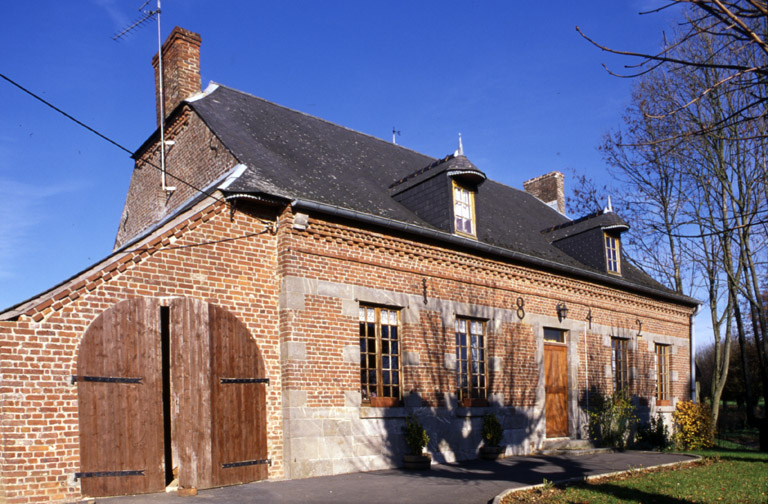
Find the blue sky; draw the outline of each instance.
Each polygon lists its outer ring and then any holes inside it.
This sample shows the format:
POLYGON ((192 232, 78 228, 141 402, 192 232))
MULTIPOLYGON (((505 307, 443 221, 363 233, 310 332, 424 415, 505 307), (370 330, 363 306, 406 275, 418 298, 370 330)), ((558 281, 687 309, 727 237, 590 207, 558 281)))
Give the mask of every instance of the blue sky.
MULTIPOLYGON (((652 51, 660 45, 662 29, 670 27, 672 12, 638 16, 639 12, 660 6, 662 1, 608 0, 531 2, 495 1, 243 1, 163 0, 162 39, 177 25, 202 34, 201 67, 203 87, 212 80, 380 138, 391 139, 393 126, 401 132, 398 143, 431 156, 443 156, 454 151, 461 131, 466 155, 492 178, 520 189, 523 181, 553 170, 605 177, 604 162, 596 149, 606 131, 618 126, 630 98, 631 80, 612 77, 601 66, 602 62, 619 71, 628 61, 600 51, 577 35, 576 25, 598 41, 617 48, 652 51)), ((12 306, 72 276, 111 252, 133 165, 130 156, 0 80, 0 308, 12 306)), ((157 26, 150 22, 116 43, 111 36, 141 17, 141 0, 45 0, 5 3, 0 24, 0 72, 133 151, 155 128, 154 85, 151 58, 157 50, 157 26)))

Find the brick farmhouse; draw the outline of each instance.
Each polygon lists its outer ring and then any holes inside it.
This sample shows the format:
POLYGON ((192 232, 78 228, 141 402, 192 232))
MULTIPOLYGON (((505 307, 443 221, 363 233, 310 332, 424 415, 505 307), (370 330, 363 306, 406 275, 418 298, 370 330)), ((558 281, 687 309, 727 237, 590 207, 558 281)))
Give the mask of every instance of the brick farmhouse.
MULTIPOLYGON (((622 235, 630 226, 610 209, 575 220, 565 217, 564 175, 556 171, 526 182, 524 192, 492 181, 459 150, 439 160, 215 83, 200 91, 199 35, 176 27, 162 48, 163 97, 158 92, 158 128, 135 153, 135 165, 113 253, 93 266, 45 292, 0 313, 2 498, 5 503, 68 502, 84 497, 163 491, 173 481, 182 488, 203 488, 263 479, 300 478, 399 466, 406 448, 401 427, 415 413, 431 437, 427 449, 437 463, 478 457, 483 414, 493 412, 502 423, 505 454, 529 454, 553 439, 587 439, 585 407, 588 395, 626 389, 645 418, 691 397, 693 299, 672 293, 636 267, 622 254, 622 235)), ((161 81, 155 56, 156 83, 161 81)))

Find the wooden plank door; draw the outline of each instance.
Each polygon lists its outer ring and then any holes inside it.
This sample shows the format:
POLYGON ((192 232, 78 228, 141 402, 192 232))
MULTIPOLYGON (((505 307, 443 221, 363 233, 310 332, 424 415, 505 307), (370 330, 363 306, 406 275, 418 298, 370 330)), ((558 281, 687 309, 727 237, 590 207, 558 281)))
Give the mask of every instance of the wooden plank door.
POLYGON ((170 305, 170 329, 172 428, 174 467, 178 468, 179 486, 187 488, 193 487, 200 489, 261 480, 267 478, 266 405, 264 366, 258 347, 247 329, 233 314, 215 305, 192 299, 176 299, 170 305))
POLYGON ((94 497, 164 491, 169 467, 177 471, 180 487, 206 488, 259 480, 267 478, 266 409, 265 369, 258 347, 247 329, 234 315, 219 307, 194 299, 174 299, 165 309, 155 300, 137 299, 119 303, 98 317, 87 331, 81 344, 77 374, 80 421, 82 493, 94 497))
POLYGON ((266 479, 268 473, 266 423, 266 389, 264 364, 258 347, 245 326, 235 316, 223 309, 209 305, 209 323, 211 343, 212 407, 212 446, 213 480, 216 485, 228 485, 266 479))
POLYGON ((567 347, 563 345, 556 345, 544 344, 545 358, 545 390, 546 400, 545 404, 546 432, 546 437, 565 437, 569 435, 568 422, 568 406, 567 394, 568 390, 567 375, 567 347))
POLYGON ((215 486, 212 477, 211 444, 211 410, 210 333, 208 323, 208 304, 195 299, 181 298, 172 300, 169 306, 169 328, 171 428, 173 466, 178 472, 179 485, 183 488, 208 488, 215 486))
POLYGON ((133 299, 119 303, 99 316, 86 331, 80 346, 76 376, 72 379, 77 381, 80 437, 80 472, 76 475, 80 479, 82 495, 95 497, 155 492, 165 489, 161 367, 161 346, 158 303, 144 299, 133 299))

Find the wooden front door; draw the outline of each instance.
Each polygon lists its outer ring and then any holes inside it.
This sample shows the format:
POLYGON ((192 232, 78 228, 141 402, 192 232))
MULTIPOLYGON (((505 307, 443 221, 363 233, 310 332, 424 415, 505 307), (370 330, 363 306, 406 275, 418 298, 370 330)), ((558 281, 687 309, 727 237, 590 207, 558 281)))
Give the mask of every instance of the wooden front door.
POLYGON ((544 344, 545 358, 545 387, 546 401, 545 405, 546 427, 546 436, 550 438, 555 437, 565 437, 569 435, 568 424, 568 396, 567 369, 567 347, 564 345, 544 344))
POLYGON ((193 299, 174 299, 167 308, 152 300, 137 299, 120 303, 100 316, 87 331, 82 343, 78 363, 82 490, 84 495, 101 496, 156 492, 163 490, 176 474, 181 487, 207 488, 267 478, 266 411, 266 379, 259 349, 247 329, 234 315, 219 307, 193 299), (110 378, 99 381, 87 379, 90 375, 110 378))

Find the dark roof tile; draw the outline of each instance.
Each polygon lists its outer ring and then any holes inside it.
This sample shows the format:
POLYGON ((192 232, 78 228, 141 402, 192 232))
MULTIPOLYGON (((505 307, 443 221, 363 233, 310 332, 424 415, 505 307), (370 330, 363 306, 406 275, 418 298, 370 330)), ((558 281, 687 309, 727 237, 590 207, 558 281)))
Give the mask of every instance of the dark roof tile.
MULTIPOLYGON (((348 211, 355 215, 367 215, 433 230, 437 229, 395 200, 392 194, 435 175, 450 170, 473 170, 473 176, 486 176, 462 155, 436 159, 399 146, 224 86, 219 86, 204 97, 189 103, 235 157, 249 168, 227 190, 233 193, 260 193, 287 199, 312 202, 348 211)), ((626 265, 621 278, 612 277, 580 262, 551 244, 553 240, 599 225, 627 224, 615 214, 604 214, 572 221, 531 195, 491 180, 487 180, 477 187, 476 202, 477 238, 479 242, 561 265, 569 271, 577 270, 604 278, 607 283, 649 288, 669 296, 673 294, 639 269, 626 265)), ((679 297, 690 304, 694 299, 679 297)))

